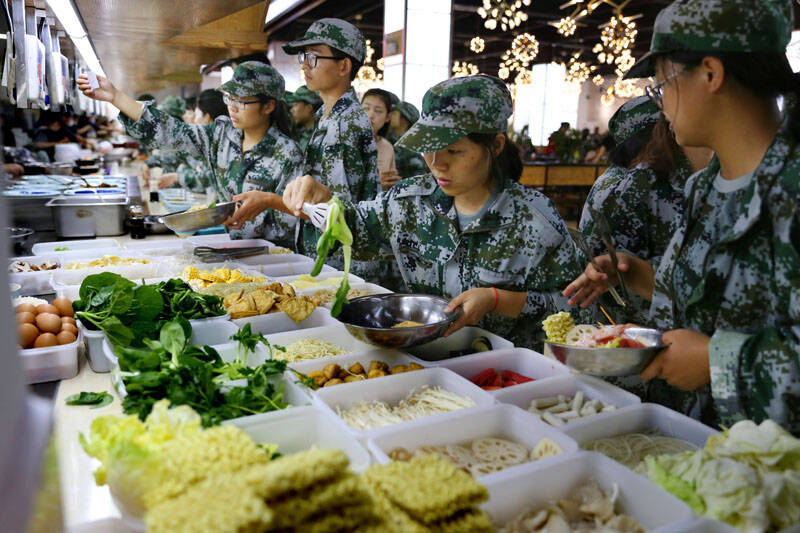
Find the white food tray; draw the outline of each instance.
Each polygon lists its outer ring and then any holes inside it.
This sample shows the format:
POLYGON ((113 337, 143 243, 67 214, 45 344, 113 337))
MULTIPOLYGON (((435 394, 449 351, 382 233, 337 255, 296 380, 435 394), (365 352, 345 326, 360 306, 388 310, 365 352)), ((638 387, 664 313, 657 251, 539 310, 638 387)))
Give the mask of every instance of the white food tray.
MULTIPOLYGON (((350 286, 351 289, 357 289, 369 291, 372 295, 393 293, 392 291, 379 285, 372 283, 359 283, 350 286)), ((321 306, 329 309, 333 306, 331 301, 326 303, 322 303, 321 306)), ((307 293, 307 295, 312 297, 317 292, 324 289, 316 289, 311 292, 307 293)), ((335 293, 338 288, 336 287, 330 287, 335 293)))
POLYGON ((279 453, 287 455, 307 450, 313 447, 321 449, 340 449, 346 453, 350 461, 350 469, 361 473, 370 465, 370 456, 361 444, 326 413, 313 406, 303 406, 292 409, 260 414, 224 422, 237 426, 246 431, 256 443, 277 444, 279 453))
POLYGON ((82 251, 103 249, 119 251, 121 248, 117 240, 108 238, 100 238, 98 239, 71 240, 44 242, 37 243, 32 246, 32 254, 37 255, 55 253, 57 248, 69 248, 65 251, 59 251, 58 253, 80 252, 82 251))
MULTIPOLYGON (((275 262, 267 264, 253 264, 246 261, 248 259, 256 259, 256 257, 245 258, 237 258, 236 260, 244 264, 248 264, 248 269, 252 272, 258 272, 265 276, 272 278, 278 278, 310 274, 315 263, 309 261, 301 262, 275 262)), ((323 265, 321 273, 332 272, 337 272, 331 266, 323 265)))
POLYGON ((136 280, 165 277, 170 275, 165 270, 163 266, 155 262, 144 264, 121 265, 102 267, 95 267, 75 269, 71 270, 61 269, 53 272, 52 281, 52 287, 57 293, 60 291, 67 291, 66 287, 73 286, 80 286, 86 278, 91 275, 107 272, 115 273, 131 280, 136 280))
POLYGON ((492 346, 492 351, 505 349, 514 347, 513 343, 499 336, 477 327, 469 326, 461 329, 452 335, 446 338, 441 338, 429 343, 416 347, 408 348, 407 351, 416 357, 423 360, 432 362, 430 364, 437 365, 446 361, 452 360, 449 355, 450 351, 468 349, 475 339, 482 336, 488 338, 492 346))
POLYGON ((129 253, 142 253, 151 254, 160 252, 168 254, 191 253, 193 247, 188 245, 183 241, 160 240, 148 241, 133 241, 125 244, 123 250, 129 253))
MULTIPOLYGON (((390 426, 375 432, 368 442, 368 447, 378 463, 387 463, 391 461, 387 454, 400 446, 413 454, 416 448, 425 445, 444 446, 450 444, 460 444, 485 437, 503 438, 523 445, 530 450, 534 449, 541 439, 546 438, 553 440, 562 448, 564 454, 577 452, 577 445, 571 438, 539 421, 528 413, 510 405, 488 405, 472 409, 456 411, 446 420, 433 420, 425 418, 409 422, 402 427, 390 426)), ((554 457, 516 465, 482 477, 483 482, 516 468, 533 464, 541 466, 551 463, 554 457)))
MULTIPOLYGON (((374 349, 371 345, 364 344, 351 336, 343 326, 337 323, 324 326, 291 331, 287 331, 265 334, 270 343, 279 345, 284 347, 304 339, 312 339, 326 341, 338 346, 345 350, 347 354, 362 353, 374 349)), ((310 360, 309 361, 317 363, 323 362, 327 364, 334 361, 334 357, 343 357, 344 355, 310 360)), ((304 362, 289 363, 293 366, 305 364, 304 362)), ((255 325, 251 326, 252 331, 256 331, 255 325)), ((321 312, 328 312, 324 308, 321 312)))
POLYGON ((270 313, 232 320, 238 327, 244 327, 245 324, 250 323, 252 332, 266 335, 283 332, 310 329, 332 324, 338 324, 337 320, 330 316, 330 311, 325 308, 317 307, 306 319, 299 323, 295 322, 287 315, 283 312, 270 313))
POLYGON ((27 383, 32 384, 72 378, 78 374, 78 350, 82 339, 79 331, 77 340, 73 343, 51 347, 20 350, 18 352, 27 383))
MULTIPOLYGON (((53 273, 58 269, 53 270, 39 271, 19 273, 8 273, 9 282, 14 283, 18 283, 21 287, 20 295, 25 296, 31 296, 51 293, 52 289, 50 281, 53 273)), ((38 265, 47 261, 53 261, 60 265, 59 257, 53 253, 52 255, 17 257, 9 258, 8 262, 9 266, 13 261, 23 261, 29 263, 38 265)))
MULTIPOLYGON (((412 390, 419 389, 426 385, 430 387, 440 387, 456 395, 472 399, 477 406, 494 404, 494 397, 449 370, 440 368, 427 368, 422 370, 354 383, 348 386, 334 386, 317 390, 313 397, 313 402, 335 417, 354 435, 363 443, 375 433, 378 428, 367 430, 358 430, 347 425, 336 413, 337 406, 344 410, 363 402, 382 401, 392 406, 397 404, 408 396, 412 390)), ((426 417, 432 420, 446 420, 453 412, 440 413, 426 417)), ((405 427, 409 422, 404 422, 394 425, 398 427, 405 427)))
POLYGON ((243 264, 250 266, 269 266, 278 264, 297 263, 314 263, 314 259, 304 255, 292 253, 290 254, 274 254, 265 253, 236 259, 243 264))
POLYGON ((660 531, 662 527, 688 519, 692 516, 691 510, 684 503, 665 491, 608 458, 596 453, 581 452, 554 458, 546 465, 540 466, 534 463, 505 471, 493 476, 484 483, 489 490, 490 500, 480 506, 490 515, 495 526, 504 525, 528 509, 538 509, 567 496, 578 487, 594 478, 605 493, 613 493, 616 487, 619 493, 615 510, 632 516, 649 531, 660 531))
MULTIPOLYGON (((289 367, 294 370, 303 374, 307 375, 315 371, 321 371, 329 364, 337 364, 341 367, 346 369, 357 363, 361 363, 366 372, 369 368, 371 361, 385 362, 390 368, 400 365, 408 365, 413 359, 406 354, 400 351, 383 349, 367 346, 368 350, 342 355, 310 360, 294 363, 289 363, 289 367)), ((350 385, 350 383, 343 383, 335 386, 339 387, 344 387, 350 385)))
MULTIPOLYGON (((536 380, 558 375, 568 374, 570 370, 564 365, 554 359, 548 358, 534 351, 523 348, 511 348, 507 349, 476 353, 439 362, 436 366, 449 369, 468 380, 470 380, 486 369, 494 368, 497 373, 506 369, 536 380)), ((504 389, 496 391, 488 391, 492 394, 496 394, 504 389)), ((520 386, 509 387, 512 389, 520 386)))
MULTIPOLYGON (((571 396, 579 391, 583 392, 587 400, 599 400, 607 404, 613 405, 618 408, 641 403, 640 397, 594 377, 575 374, 566 374, 535 381, 495 391, 495 398, 500 402, 514 405, 527 411, 532 400, 560 395, 571 396)), ((565 423, 565 426, 592 418, 592 416, 565 423)))
POLYGON ((598 439, 612 437, 624 434, 641 432, 647 430, 657 430, 660 435, 680 439, 699 447, 703 447, 708 437, 717 433, 714 429, 686 416, 660 405, 649 403, 643 403, 625 407, 613 412, 603 413, 575 422, 563 430, 581 446, 598 439))
POLYGON ((193 246, 207 246, 215 248, 226 247, 226 248, 241 247, 250 247, 265 246, 269 248, 276 247, 273 242, 262 239, 245 239, 237 240, 231 239, 228 233, 218 234, 192 236, 185 240, 193 246))
MULTIPOLYGON (((331 271, 323 272, 314 278, 315 280, 320 281, 332 278, 340 278, 344 277, 344 272, 333 270, 331 271)), ((329 286, 319 286, 300 289, 295 288, 297 295, 310 295, 320 289, 327 288, 338 288, 338 285, 331 285, 329 286)), ((277 282, 292 284, 299 279, 297 275, 276 278, 277 282)), ((349 274, 349 283, 351 286, 359 283, 365 283, 365 280, 352 274, 349 274)))

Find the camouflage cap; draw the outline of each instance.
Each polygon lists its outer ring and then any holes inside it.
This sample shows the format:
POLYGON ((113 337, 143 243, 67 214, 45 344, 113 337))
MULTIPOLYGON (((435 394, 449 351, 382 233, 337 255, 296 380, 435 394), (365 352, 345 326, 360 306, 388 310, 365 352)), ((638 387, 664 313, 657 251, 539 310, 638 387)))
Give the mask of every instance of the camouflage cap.
POLYGON ((614 140, 617 144, 621 144, 640 133, 657 122, 660 116, 660 111, 648 96, 641 96, 632 99, 621 106, 610 119, 608 124, 609 130, 614 140))
POLYGON ((323 102, 321 98, 317 92, 309 90, 304 84, 298 88, 293 94, 291 98, 292 102, 302 101, 312 105, 315 107, 321 106, 323 102))
POLYGON ((421 117, 395 144, 420 153, 430 153, 449 146, 470 133, 501 133, 506 131, 507 121, 513 110, 511 94, 506 86, 500 79, 485 75, 476 75, 449 79, 438 84, 427 91, 423 99, 421 117))
POLYGON ((282 98, 284 94, 285 83, 283 77, 272 67, 264 63, 256 61, 248 61, 238 65, 234 71, 233 78, 216 89, 236 97, 259 96, 264 96, 278 100, 282 98))
POLYGON ((343 20, 334 18, 324 18, 314 22, 300 39, 284 44, 282 48, 288 54, 296 54, 308 46, 324 44, 347 55, 363 64, 366 53, 366 44, 364 36, 355 26, 343 20))
POLYGON ((401 115, 407 119, 411 125, 412 125, 418 121, 420 116, 418 109, 410 103, 402 101, 394 105, 393 109, 399 111, 401 115))
POLYGON ((793 15, 791 0, 676 0, 660 12, 655 22, 650 50, 630 70, 624 78, 641 78, 655 75, 654 58, 663 53, 692 51, 699 52, 755 52, 783 54, 791 38, 793 15))
POLYGON ((186 101, 181 97, 174 95, 169 95, 161 102, 157 104, 157 109, 170 115, 177 118, 181 118, 186 109, 186 101))
POLYGON ((400 100, 398 96, 394 93, 390 91, 384 89, 386 93, 390 96, 391 102, 393 108, 397 106, 400 102, 400 100))

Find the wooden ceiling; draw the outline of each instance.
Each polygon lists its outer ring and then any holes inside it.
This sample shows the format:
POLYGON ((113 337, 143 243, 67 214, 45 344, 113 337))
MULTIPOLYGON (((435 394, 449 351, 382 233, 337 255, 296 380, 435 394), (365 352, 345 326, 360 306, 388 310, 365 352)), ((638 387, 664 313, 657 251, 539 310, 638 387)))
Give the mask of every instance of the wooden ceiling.
POLYGON ((151 90, 201 81, 200 66, 267 48, 263 26, 269 1, 258 0, 74 0, 107 75, 121 90, 133 95, 151 90))

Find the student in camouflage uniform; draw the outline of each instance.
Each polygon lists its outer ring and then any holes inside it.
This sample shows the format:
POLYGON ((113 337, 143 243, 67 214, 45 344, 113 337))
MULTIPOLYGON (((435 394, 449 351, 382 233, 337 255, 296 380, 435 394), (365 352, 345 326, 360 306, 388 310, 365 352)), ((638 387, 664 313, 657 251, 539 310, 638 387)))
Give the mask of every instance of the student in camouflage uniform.
MULTIPOLYGON (((380 182, 377 164, 377 150, 370 123, 351 84, 364 60, 366 49, 365 38, 355 26, 341 19, 326 18, 314 22, 302 37, 282 47, 287 54, 297 54, 306 78, 307 86, 310 90, 319 92, 324 104, 317 112, 317 126, 305 151, 303 173, 319 180, 343 200, 356 202, 375 198, 379 194, 380 182)), ((314 255, 321 232, 304 219, 298 222, 297 248, 299 253, 314 255)), ((362 277, 377 280, 383 267, 376 262, 365 264, 357 261, 352 264, 353 272, 362 277)), ((340 252, 327 260, 329 265, 342 269, 343 259, 340 252)))
POLYGON ((316 127, 316 113, 322 105, 323 101, 316 92, 310 90, 305 86, 300 86, 294 93, 289 96, 290 102, 290 110, 296 126, 295 139, 301 152, 305 153, 306 148, 316 127))
MULTIPOLYGON (((395 162, 398 174, 404 179, 427 173, 428 168, 421 154, 410 150, 403 146, 397 145, 390 137, 390 142, 394 142, 395 146, 395 162)), ((397 124, 396 131, 400 131, 404 134, 419 118, 419 112, 416 107, 407 102, 399 102, 393 110, 393 123, 397 124)))
POLYGON ((284 80, 272 67, 260 62, 246 62, 237 66, 232 79, 217 90, 223 92, 231 117, 220 116, 210 125, 188 125, 160 111, 149 104, 133 101, 103 77, 99 89, 91 91, 85 77, 79 78, 79 86, 88 97, 110 102, 121 110, 123 123, 128 134, 148 145, 167 147, 188 156, 203 159, 215 172, 215 187, 219 201, 242 201, 232 218, 224 222, 229 228, 232 238, 264 238, 285 246, 291 243, 294 230, 294 218, 266 208, 283 209, 281 194, 286 182, 300 172, 302 155, 286 133, 290 127, 288 111, 280 99, 284 89, 284 80))
MULTIPOLYGON (((663 338, 670 344, 642 374, 643 379, 661 378, 674 387, 664 389, 659 402, 687 411, 710 423, 729 425, 746 417, 757 421, 771 418, 796 435, 800 435, 800 181, 798 84, 784 53, 792 30, 792 3, 788 0, 697 0, 673 3, 658 15, 650 52, 631 70, 631 76, 656 76, 658 83, 652 95, 672 124, 679 144, 710 147, 717 156, 706 169, 692 176, 687 186, 686 216, 673 237, 655 275, 647 263, 634 257, 624 257, 633 285, 640 294, 652 293, 651 316, 662 329, 669 330, 663 338), (785 94, 787 106, 782 118, 776 103, 777 95, 785 94), (690 392, 681 396, 677 388, 690 392)), ((590 272, 598 282, 604 276, 590 272)))
MULTIPOLYGON (((451 331, 475 322, 521 346, 538 347, 542 335, 541 322, 547 315, 569 308, 558 288, 581 270, 565 225, 550 201, 535 190, 516 183, 522 167, 517 150, 504 135, 512 108, 511 95, 501 80, 483 75, 449 79, 431 88, 424 97, 422 118, 397 142, 411 149, 425 153, 431 173, 403 181, 373 201, 346 204, 346 218, 354 236, 353 250, 357 257, 370 258, 387 248, 392 249, 411 291, 450 297, 450 308, 461 307, 463 314, 451 331)), ((284 198, 286 206, 296 209, 305 201, 317 202, 331 197, 331 190, 307 176, 288 184, 284 198)), ((592 321, 591 311, 579 310, 580 319, 592 321)))
MULTIPOLYGON (((161 168, 163 173, 158 179, 159 183, 159 188, 166 188, 178 181, 178 169, 185 161, 181 155, 172 150, 166 150, 156 146, 145 161, 141 171, 146 183, 149 181, 151 175, 150 168, 161 168)), ((161 102, 156 104, 157 108, 164 113, 181 120, 186 108, 186 101, 181 97, 174 95, 169 95, 161 102)))

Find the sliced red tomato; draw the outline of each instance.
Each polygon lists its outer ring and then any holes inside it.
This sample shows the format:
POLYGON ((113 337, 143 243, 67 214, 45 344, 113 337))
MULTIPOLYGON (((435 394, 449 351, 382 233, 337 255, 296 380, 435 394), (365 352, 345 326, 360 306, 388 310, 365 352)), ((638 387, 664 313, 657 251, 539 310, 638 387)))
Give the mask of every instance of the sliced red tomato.
POLYGON ((495 368, 490 368, 483 371, 470 380, 478 386, 487 385, 493 381, 495 374, 495 368))
POLYGON ((532 378, 522 375, 510 370, 505 370, 503 373, 504 380, 510 380, 514 381, 518 384, 534 381, 532 378))
POLYGON ((482 386, 481 388, 484 390, 488 391, 497 390, 501 389, 503 387, 495 386, 482 386))
POLYGON ((644 347, 644 344, 632 339, 621 337, 620 340, 620 347, 629 348, 639 348, 644 347))

